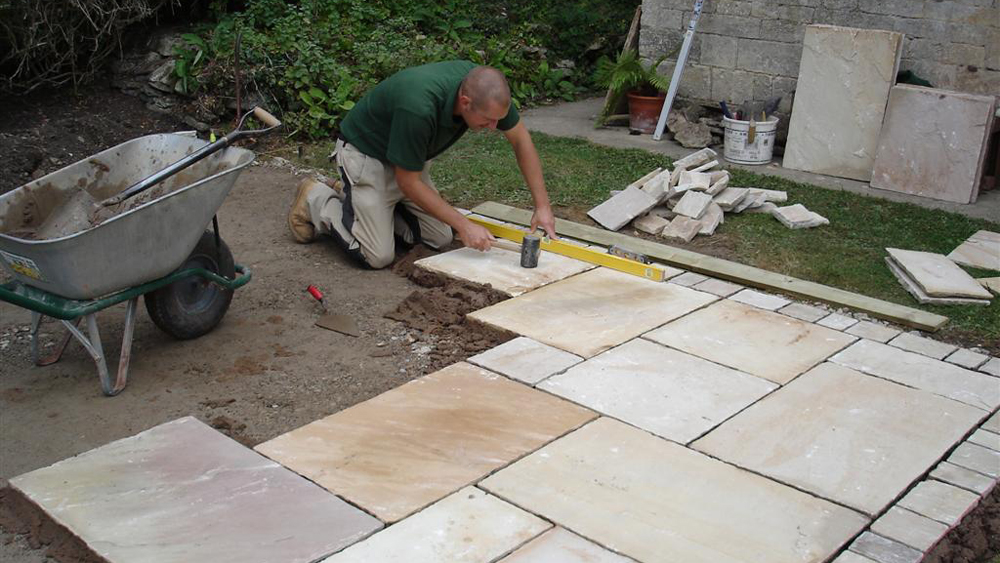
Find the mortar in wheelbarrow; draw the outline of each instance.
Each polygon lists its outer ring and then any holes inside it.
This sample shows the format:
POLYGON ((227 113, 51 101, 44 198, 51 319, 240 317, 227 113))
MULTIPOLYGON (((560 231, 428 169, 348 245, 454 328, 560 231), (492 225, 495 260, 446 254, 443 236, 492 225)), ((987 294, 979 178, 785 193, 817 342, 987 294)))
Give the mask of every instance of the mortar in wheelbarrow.
POLYGON ((231 146, 194 164, 151 189, 95 217, 88 208, 207 145, 207 141, 176 134, 156 134, 133 139, 75 163, 0 196, 0 263, 16 280, 69 299, 90 299, 163 277, 182 264, 229 193, 242 169, 255 159, 251 151, 231 146))

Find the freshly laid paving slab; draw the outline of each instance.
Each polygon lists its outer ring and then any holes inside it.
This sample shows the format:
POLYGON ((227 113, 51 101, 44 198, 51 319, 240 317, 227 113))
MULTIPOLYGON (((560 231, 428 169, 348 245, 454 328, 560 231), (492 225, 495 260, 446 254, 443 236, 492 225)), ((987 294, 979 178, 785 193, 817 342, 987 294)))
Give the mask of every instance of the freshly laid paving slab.
POLYGON ((984 424, 983 422, 982 428, 996 433, 1000 433, 1000 411, 992 415, 984 424))
POLYGON ((931 392, 987 410, 992 410, 1000 404, 1000 386, 994 377, 962 368, 945 362, 869 340, 863 339, 832 357, 832 361, 857 370, 931 392))
POLYGON ((543 252, 536 268, 521 268, 520 263, 520 254, 509 250, 495 247, 485 252, 469 248, 462 248, 415 261, 416 266, 454 278, 465 280, 479 284, 489 284, 494 289, 511 296, 517 296, 542 286, 594 268, 591 264, 549 252, 543 252))
POLYGON ((979 429, 969 436, 968 441, 972 443, 980 445, 996 451, 1000 451, 1000 435, 983 429, 979 429))
POLYGON ((831 313, 831 314, 818 321, 817 324, 836 330, 845 330, 858 323, 859 321, 853 318, 837 313, 831 313))
POLYGON ((722 297, 727 297, 745 288, 740 285, 720 279, 710 278, 694 286, 694 289, 710 293, 722 297))
POLYGON ((950 526, 955 524, 979 501, 979 496, 970 492, 948 484, 933 480, 929 480, 919 483, 898 502, 898 506, 902 507, 942 523, 950 526))
POLYGON ((998 377, 1000 377, 1000 358, 991 358, 977 369, 982 372, 998 377))
POLYGON ((324 560, 324 563, 372 563, 381 562, 430 563, 480 563, 492 561, 549 529, 551 524, 502 500, 473 487, 466 487, 412 516, 392 526, 368 539, 324 560))
POLYGON ((902 333, 890 341, 889 344, 901 349, 922 354, 937 359, 943 359, 958 348, 953 345, 937 341, 910 333, 902 333))
POLYGON ((957 486, 976 493, 982 495, 991 489, 995 485, 996 480, 981 473, 947 462, 942 462, 931 472, 930 476, 935 479, 957 486))
POLYGON ((673 283, 687 287, 691 287, 696 285, 709 279, 708 277, 694 272, 687 272, 670 279, 670 283, 673 283))
POLYGON ((788 299, 750 289, 745 289, 730 297, 732 300, 754 306, 763 309, 773 311, 781 308, 790 303, 788 299))
POLYGON ((773 383, 645 340, 637 339, 610 350, 545 381, 538 387, 676 442, 687 443, 778 387, 773 383))
POLYGON ((556 373, 561 372, 583 360, 583 358, 524 337, 519 337, 470 358, 466 361, 532 385, 556 373))
POLYGON ((188 416, 12 479, 10 484, 40 506, 47 514, 81 538, 96 553, 112 563, 199 561, 246 563, 280 561, 310 563, 362 539, 382 527, 382 523, 326 491, 188 416))
POLYGON ((590 357, 714 301, 717 297, 674 284, 654 282, 605 268, 598 268, 469 314, 469 318, 532 338, 538 341, 584 357, 590 357))
POLYGON ((879 563, 918 563, 922 557, 921 552, 897 541, 886 538, 871 532, 865 532, 850 546, 851 551, 861 554, 879 563))
POLYGON ((945 535, 949 529, 946 525, 900 507, 893 507, 872 524, 871 530, 882 536, 902 543, 923 552, 928 550, 939 539, 945 535))
POLYGON ((980 353, 965 349, 959 349, 944 359, 948 362, 955 364, 965 368, 974 370, 989 360, 989 356, 980 353))
POLYGON ((794 302, 781 308, 779 312, 785 315, 808 322, 814 322, 827 316, 829 311, 801 303, 794 302))
POLYGON ((885 343, 900 334, 900 331, 880 324, 868 321, 860 321, 846 329, 847 333, 856 336, 878 342, 885 343))
POLYGON ((753 561, 811 563, 825 561, 869 522, 860 514, 726 464, 608 418, 601 418, 485 479, 480 486, 517 505, 576 532, 615 551, 647 563, 669 562, 702 563, 753 561))
POLYGON ((595 413, 463 362, 410 382, 360 404, 260 444, 255 449, 388 522, 397 521, 595 417, 595 413))
POLYGON ((560 527, 555 527, 503 559, 499 563, 634 563, 631 559, 618 555, 560 527))
POLYGON ((728 300, 723 300, 647 334, 645 338, 780 384, 786 383, 851 343, 855 338, 839 332, 758 308, 728 300))
POLYGON ((1000 478, 1000 453, 980 445, 968 442, 965 442, 957 447, 948 460, 950 462, 956 465, 982 473, 996 479, 1000 478))
POLYGON ((844 551, 831 563, 881 563, 859 554, 849 551, 844 551))
POLYGON ((823 363, 724 423, 692 445, 695 449, 872 515, 877 514, 932 466, 983 417, 980 410, 927 392, 911 389, 830 363, 823 363))
POLYGON ((926 294, 932 297, 955 297, 991 300, 992 295, 968 274, 944 255, 927 252, 886 248, 889 255, 920 287, 926 294))
POLYGON ((970 267, 1000 271, 1000 233, 983 230, 981 229, 946 256, 954 262, 970 267))

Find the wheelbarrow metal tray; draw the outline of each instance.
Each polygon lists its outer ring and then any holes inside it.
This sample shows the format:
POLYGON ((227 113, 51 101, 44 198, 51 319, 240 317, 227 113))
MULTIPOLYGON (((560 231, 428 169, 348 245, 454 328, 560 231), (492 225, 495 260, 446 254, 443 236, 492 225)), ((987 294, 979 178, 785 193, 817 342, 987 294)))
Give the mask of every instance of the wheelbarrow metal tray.
POLYGON ((254 160, 253 152, 235 147, 226 148, 183 170, 150 190, 127 201, 129 209, 94 226, 57 238, 35 240, 18 235, 44 224, 53 212, 84 194, 98 202, 113 196, 146 177, 206 145, 206 141, 177 134, 158 134, 136 138, 75 163, 0 196, 0 264, 16 279, 26 284, 69 299, 92 299, 163 277, 179 267, 194 248, 205 229, 225 199, 243 168, 254 160))

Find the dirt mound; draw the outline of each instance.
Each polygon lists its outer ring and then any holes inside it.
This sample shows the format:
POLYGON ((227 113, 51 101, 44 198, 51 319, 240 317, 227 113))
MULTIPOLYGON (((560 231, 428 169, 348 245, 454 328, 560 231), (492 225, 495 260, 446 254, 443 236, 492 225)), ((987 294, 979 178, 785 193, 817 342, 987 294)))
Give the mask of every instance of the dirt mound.
POLYGON ((959 525, 948 533, 942 541, 932 548, 922 561, 926 563, 995 563, 1000 552, 1000 487, 994 487, 992 491, 982 499, 979 505, 961 521, 959 525))
POLYGON ((61 563, 104 563, 105 559, 98 556, 86 546, 86 544, 67 529, 50 518, 36 505, 5 483, 0 484, 0 528, 9 534, 23 535, 32 549, 44 549, 47 556, 61 563))

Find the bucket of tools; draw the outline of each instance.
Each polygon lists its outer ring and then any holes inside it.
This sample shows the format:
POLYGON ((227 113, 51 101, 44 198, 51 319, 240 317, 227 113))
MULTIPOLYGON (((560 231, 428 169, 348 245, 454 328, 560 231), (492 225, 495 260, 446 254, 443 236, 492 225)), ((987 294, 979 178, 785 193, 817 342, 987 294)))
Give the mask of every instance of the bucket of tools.
POLYGON ((724 132, 724 158, 729 162, 752 165, 761 165, 771 163, 779 119, 774 116, 767 116, 765 121, 744 121, 723 116, 724 132))

